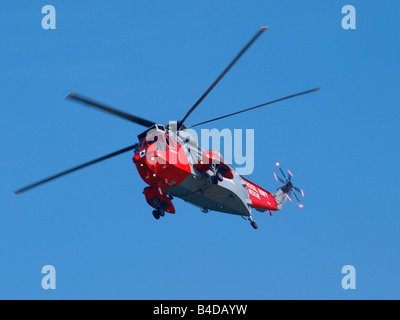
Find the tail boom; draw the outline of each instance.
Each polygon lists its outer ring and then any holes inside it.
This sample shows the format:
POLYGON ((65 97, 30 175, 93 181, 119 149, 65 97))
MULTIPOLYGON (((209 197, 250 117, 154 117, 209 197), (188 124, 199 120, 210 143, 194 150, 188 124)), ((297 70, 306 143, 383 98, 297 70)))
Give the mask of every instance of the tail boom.
POLYGON ((280 204, 276 196, 246 179, 243 178, 246 184, 247 189, 251 202, 251 207, 257 210, 262 212, 269 211, 276 211, 281 209, 280 204))

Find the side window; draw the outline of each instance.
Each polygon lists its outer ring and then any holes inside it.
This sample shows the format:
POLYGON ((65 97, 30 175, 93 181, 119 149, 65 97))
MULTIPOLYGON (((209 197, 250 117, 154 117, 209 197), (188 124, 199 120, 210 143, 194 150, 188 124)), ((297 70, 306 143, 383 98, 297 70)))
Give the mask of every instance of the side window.
POLYGON ((177 147, 176 146, 176 144, 174 140, 174 139, 168 136, 166 136, 167 142, 167 144, 171 146, 173 148, 177 147))
POLYGON ((135 154, 141 150, 142 146, 142 144, 140 143, 135 147, 134 152, 135 154))
POLYGON ((157 141, 156 147, 158 151, 165 151, 167 150, 167 146, 165 144, 158 142, 157 141))
POLYGON ((147 139, 149 145, 151 145, 153 143, 158 141, 158 136, 152 136, 154 137, 149 137, 151 138, 147 139))
POLYGON ((165 143, 165 139, 163 134, 159 134, 158 137, 158 141, 162 143, 165 143))

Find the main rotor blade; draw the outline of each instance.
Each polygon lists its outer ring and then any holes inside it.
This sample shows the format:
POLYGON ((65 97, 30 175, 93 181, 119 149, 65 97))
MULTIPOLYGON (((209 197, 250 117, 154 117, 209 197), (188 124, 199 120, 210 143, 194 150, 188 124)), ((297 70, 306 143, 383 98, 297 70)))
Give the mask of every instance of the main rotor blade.
POLYGON ((146 127, 150 127, 154 125, 155 123, 133 115, 127 113, 108 106, 98 102, 94 101, 76 93, 72 93, 65 98, 67 99, 72 99, 83 103, 101 110, 131 121, 138 124, 142 125, 146 127))
POLYGON ((226 74, 241 57, 247 50, 257 39, 263 32, 269 28, 270 27, 262 27, 256 34, 240 52, 235 58, 221 74, 214 82, 199 99, 192 107, 182 120, 181 119, 180 124, 183 124, 184 122, 189 116, 197 107, 207 96, 214 88, 226 74))
POLYGON ((117 151, 96 159, 78 166, 68 170, 62 172, 55 175, 42 180, 30 185, 16 191, 15 190, 15 194, 20 194, 36 187, 56 179, 76 171, 97 163, 102 161, 113 157, 124 153, 134 149, 137 145, 137 144, 125 148, 117 151))
POLYGON ((282 98, 265 103, 257 106, 245 109, 244 110, 233 113, 223 116, 206 121, 193 125, 186 127, 187 129, 198 126, 203 125, 208 123, 226 118, 232 116, 263 107, 268 105, 286 100, 303 95, 318 91, 321 88, 317 88, 298 93, 282 98))

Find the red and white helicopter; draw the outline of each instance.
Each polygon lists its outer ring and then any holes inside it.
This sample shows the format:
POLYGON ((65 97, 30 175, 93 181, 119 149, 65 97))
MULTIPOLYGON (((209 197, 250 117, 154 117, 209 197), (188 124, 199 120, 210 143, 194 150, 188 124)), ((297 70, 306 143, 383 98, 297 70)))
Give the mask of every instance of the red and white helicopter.
POLYGON ((262 27, 253 37, 180 121, 174 122, 164 125, 138 117, 94 101, 75 93, 70 94, 67 98, 75 100, 148 128, 138 136, 139 142, 125 148, 62 172, 15 191, 16 194, 20 194, 38 186, 99 162, 130 151, 134 151, 133 161, 143 181, 149 185, 143 190, 147 203, 154 208, 153 215, 157 220, 164 216, 165 212, 173 214, 175 210, 172 200, 174 196, 201 208, 203 212, 216 211, 247 217, 254 229, 258 228, 252 217, 252 209, 263 212, 281 210, 287 199, 291 201, 292 194, 300 208, 304 208, 295 192, 298 191, 304 198, 304 191, 292 185, 292 173, 288 170, 287 177, 277 161, 276 164, 284 178, 279 177, 274 173, 275 179, 283 185, 273 194, 260 187, 241 176, 228 164, 224 160, 218 151, 203 151, 195 137, 185 130, 198 126, 299 96, 318 91, 318 88, 295 94, 190 126, 185 126, 185 121, 247 50, 268 27, 262 27))

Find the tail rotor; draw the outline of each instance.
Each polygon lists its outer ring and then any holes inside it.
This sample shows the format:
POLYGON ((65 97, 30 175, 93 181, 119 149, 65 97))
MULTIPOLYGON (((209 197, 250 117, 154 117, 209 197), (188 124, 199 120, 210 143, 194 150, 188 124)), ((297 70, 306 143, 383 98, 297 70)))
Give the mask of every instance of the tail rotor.
POLYGON ((300 209, 304 209, 304 205, 300 202, 299 198, 295 192, 299 192, 305 198, 305 194, 303 190, 293 185, 292 181, 293 175, 293 174, 289 169, 288 172, 288 177, 286 176, 284 171, 282 169, 279 162, 276 161, 275 163, 278 168, 282 174, 283 178, 279 177, 277 174, 273 173, 274 177, 276 181, 284 184, 285 185, 280 188, 282 190, 286 198, 291 202, 292 202, 292 198, 291 197, 292 195, 295 199, 300 209))

